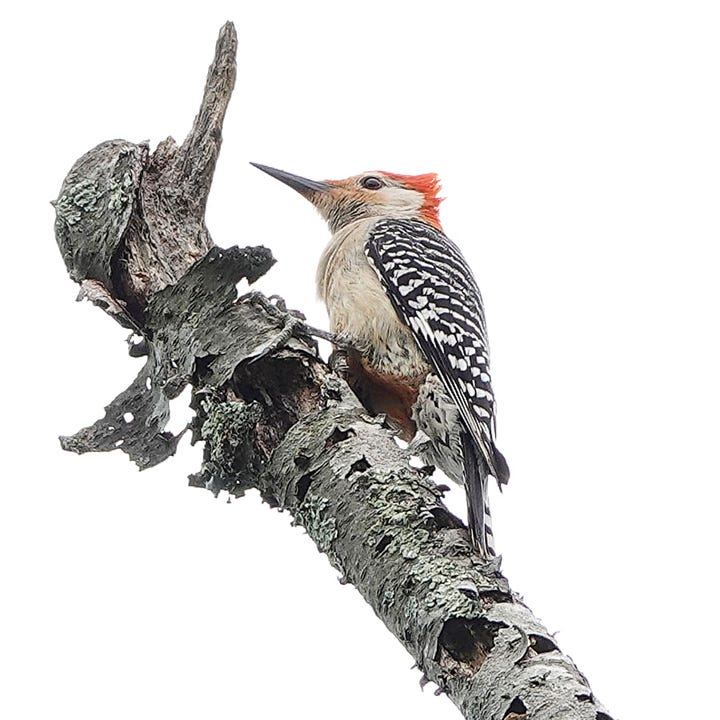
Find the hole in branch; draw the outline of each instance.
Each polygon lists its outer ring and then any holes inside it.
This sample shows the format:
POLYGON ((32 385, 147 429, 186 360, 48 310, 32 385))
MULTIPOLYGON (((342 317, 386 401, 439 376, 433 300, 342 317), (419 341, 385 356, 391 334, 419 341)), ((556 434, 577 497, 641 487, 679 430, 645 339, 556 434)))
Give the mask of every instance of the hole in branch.
POLYGON ((299 469, 304 470, 308 468, 310 464, 311 458, 307 455, 306 455, 301 451, 296 455, 294 459, 294 463, 299 469))
POLYGON ((526 717, 527 710, 525 705, 519 697, 516 697, 509 706, 504 716, 504 720, 521 720, 526 717))
POLYGON ((332 433, 328 437, 325 443, 325 448, 328 448, 341 442, 342 442, 355 435, 355 432, 351 429, 344 430, 336 426, 332 433))
POLYGON ((371 467, 365 456, 363 456, 354 462, 353 462, 350 468, 345 477, 348 478, 355 473, 359 473, 363 472, 371 467))
POLYGON ((540 654, 554 651, 558 649, 554 642, 548 637, 530 633, 529 638, 531 646, 536 653, 540 654))
POLYGON ((218 356, 215 354, 209 353, 205 355, 195 358, 193 377, 194 383, 199 385, 207 376, 211 370, 211 366, 218 356))
POLYGON ((297 482, 295 493, 299 504, 303 503, 313 479, 315 473, 313 472, 303 474, 297 482))
POLYGON ((494 646, 494 640, 500 626, 496 623, 492 623, 475 618, 452 617, 445 622, 439 637, 439 644, 455 661, 468 665, 473 672, 480 668, 494 646))
POLYGON ((389 546, 393 539, 394 539, 392 535, 384 535, 380 541, 377 544, 374 551, 375 557, 379 557, 385 550, 389 546))
POLYGON ((444 507, 435 507, 430 509, 430 513, 433 517, 436 525, 438 529, 446 529, 462 527, 462 523, 444 507))

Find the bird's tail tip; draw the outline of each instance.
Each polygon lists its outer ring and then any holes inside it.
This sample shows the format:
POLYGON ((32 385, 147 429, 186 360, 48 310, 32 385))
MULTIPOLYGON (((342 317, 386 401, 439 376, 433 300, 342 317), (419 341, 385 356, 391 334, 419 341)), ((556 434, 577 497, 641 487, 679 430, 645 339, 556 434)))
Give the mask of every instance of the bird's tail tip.
POLYGON ((472 544, 486 560, 496 555, 489 504, 488 489, 488 474, 485 461, 479 458, 471 440, 465 437, 464 444, 465 487, 467 497, 468 517, 468 523, 472 544))

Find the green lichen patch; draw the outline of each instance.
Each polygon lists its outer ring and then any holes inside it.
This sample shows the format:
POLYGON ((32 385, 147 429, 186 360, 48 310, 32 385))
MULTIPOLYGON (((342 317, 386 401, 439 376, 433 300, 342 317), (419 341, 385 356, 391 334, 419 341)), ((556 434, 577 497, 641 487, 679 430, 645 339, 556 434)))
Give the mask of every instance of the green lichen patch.
POLYGON ((202 417, 200 429, 200 438, 205 441, 203 466, 201 471, 202 483, 216 495, 225 490, 237 496, 242 495, 246 489, 253 486, 261 469, 261 462, 255 449, 256 440, 255 431, 262 414, 260 405, 235 401, 221 400, 212 394, 208 394, 200 403, 202 417))
POLYGON ((331 504, 328 498, 315 495, 309 491, 300 507, 295 511, 294 524, 302 525, 316 544, 319 551, 325 553, 333 566, 344 574, 343 566, 334 548, 338 536, 337 519, 329 510, 331 504))
POLYGON ((101 194, 96 182, 89 180, 82 180, 62 194, 55 203, 56 216, 61 221, 71 226, 80 222, 85 212, 93 212, 97 207, 101 194))
POLYGON ((295 517, 296 522, 304 527, 316 543, 321 552, 326 552, 331 549, 333 543, 337 537, 337 526, 336 519, 327 513, 330 502, 328 498, 315 496, 310 492, 298 510, 295 517))
POLYGON ((134 184, 133 179, 130 173, 125 172, 120 180, 112 179, 108 182, 107 193, 107 205, 109 210, 117 212, 121 212, 131 201, 134 184))
POLYGON ((100 144, 81 157, 71 169, 64 181, 57 199, 54 204, 56 213, 55 229, 56 239, 69 273, 75 281, 80 282, 87 279, 96 280, 112 291, 118 278, 113 278, 113 259, 122 248, 124 235, 129 224, 148 152, 147 145, 138 145, 121 140, 114 140, 100 144))

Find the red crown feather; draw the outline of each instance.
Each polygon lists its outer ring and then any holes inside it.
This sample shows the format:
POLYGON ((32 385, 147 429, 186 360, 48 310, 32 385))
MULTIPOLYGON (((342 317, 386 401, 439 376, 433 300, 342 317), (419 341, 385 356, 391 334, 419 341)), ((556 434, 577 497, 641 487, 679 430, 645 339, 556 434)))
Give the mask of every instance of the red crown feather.
POLYGON ((383 172, 383 174, 393 179, 401 182, 407 187, 423 194, 425 200, 420 210, 422 219, 441 230, 439 218, 439 208, 440 204, 444 198, 437 196, 441 188, 439 177, 434 173, 429 173, 418 175, 406 175, 387 172, 383 172))

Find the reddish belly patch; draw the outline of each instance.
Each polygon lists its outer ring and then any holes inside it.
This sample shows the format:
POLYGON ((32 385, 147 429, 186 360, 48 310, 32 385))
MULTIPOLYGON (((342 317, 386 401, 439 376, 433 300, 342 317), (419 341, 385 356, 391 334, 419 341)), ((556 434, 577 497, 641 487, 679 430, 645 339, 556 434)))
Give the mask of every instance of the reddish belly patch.
POLYGON ((416 426, 412 419, 412 409, 418 397, 418 390, 425 376, 409 377, 381 373, 373 369, 366 358, 361 357, 359 353, 351 351, 348 355, 348 383, 368 411, 374 414, 385 414, 393 425, 397 426, 399 438, 409 442, 416 434, 416 426))

